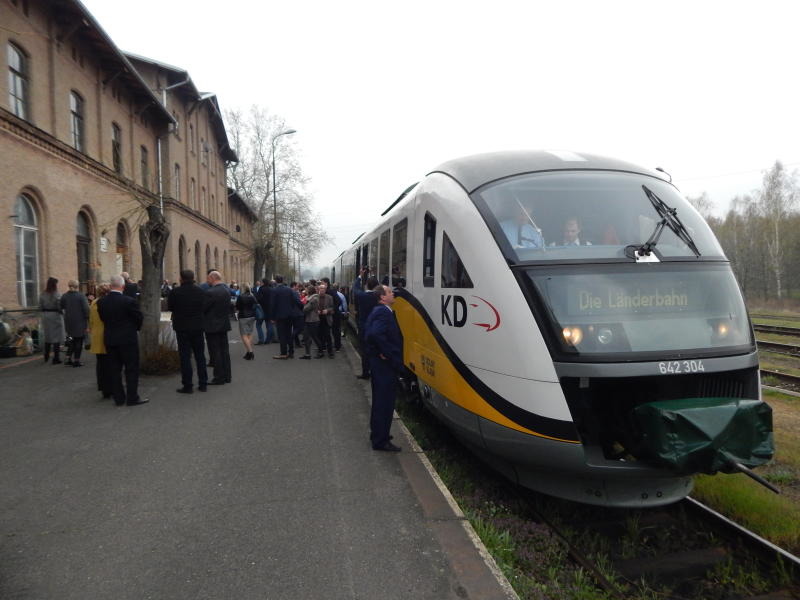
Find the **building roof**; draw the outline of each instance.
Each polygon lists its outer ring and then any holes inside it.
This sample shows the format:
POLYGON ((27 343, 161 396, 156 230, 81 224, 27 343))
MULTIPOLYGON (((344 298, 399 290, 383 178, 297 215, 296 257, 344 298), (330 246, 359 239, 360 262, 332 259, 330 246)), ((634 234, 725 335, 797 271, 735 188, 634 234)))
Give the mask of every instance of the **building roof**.
POLYGON ((242 208, 246 214, 248 214, 253 222, 257 221, 258 217, 254 210, 247 203, 239 194, 237 191, 232 188, 228 187, 227 189, 228 197, 232 202, 242 208))
POLYGON ((188 72, 184 69, 154 59, 127 52, 125 56, 132 61, 149 65, 172 73, 167 79, 169 87, 174 89, 181 88, 191 101, 199 105, 205 102, 210 105, 212 117, 211 122, 216 136, 220 143, 218 150, 223 159, 230 162, 238 162, 238 158, 229 143, 221 111, 215 94, 199 92, 188 72))
POLYGON ((78 0, 51 0, 50 5, 54 12, 59 41, 65 41, 75 36, 80 36, 80 39, 92 47, 94 57, 99 63, 107 76, 103 82, 104 86, 114 81, 121 81, 126 85, 136 101, 140 103, 140 111, 151 110, 158 117, 169 123, 175 123, 174 119, 139 74, 128 59, 120 50, 84 5, 78 0))

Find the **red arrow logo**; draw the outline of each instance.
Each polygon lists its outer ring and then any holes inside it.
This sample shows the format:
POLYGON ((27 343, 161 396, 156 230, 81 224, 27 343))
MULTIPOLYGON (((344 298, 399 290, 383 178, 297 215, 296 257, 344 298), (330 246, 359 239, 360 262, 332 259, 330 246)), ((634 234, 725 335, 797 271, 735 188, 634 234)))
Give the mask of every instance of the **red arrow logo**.
MULTIPOLYGON (((498 328, 501 322, 501 319, 498 311, 491 303, 484 299, 480 297, 476 296, 471 296, 480 300, 486 304, 492 311, 494 315, 495 319, 495 323, 492 325, 488 323, 473 323, 473 325, 486 328, 486 332, 490 332, 498 328)), ((469 304, 474 307, 478 306, 475 304, 469 304)))

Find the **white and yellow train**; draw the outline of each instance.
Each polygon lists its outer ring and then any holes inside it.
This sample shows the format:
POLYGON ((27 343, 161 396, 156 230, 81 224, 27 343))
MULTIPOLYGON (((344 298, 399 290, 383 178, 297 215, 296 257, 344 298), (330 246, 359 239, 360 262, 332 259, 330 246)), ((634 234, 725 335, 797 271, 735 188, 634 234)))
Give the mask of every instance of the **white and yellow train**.
POLYGON ((563 498, 594 504, 641 506, 665 504, 688 495, 696 471, 733 470, 728 463, 761 464, 771 456, 771 412, 761 401, 756 345, 743 299, 728 261, 706 222, 660 173, 612 159, 561 151, 521 151, 477 155, 446 162, 409 189, 382 214, 380 223, 334 261, 331 276, 348 290, 360 266, 398 287, 394 306, 404 337, 404 363, 417 379, 426 405, 487 462, 522 485, 563 498), (636 411, 659 402, 673 402, 717 424, 709 444, 718 452, 666 462, 657 450, 681 453, 686 438, 669 447, 670 434, 636 411), (745 404, 761 414, 760 426, 746 421, 721 423, 745 404), (741 438, 742 427, 752 429, 745 453, 725 436, 741 438), (710 412, 710 399, 726 401, 728 417, 710 412))

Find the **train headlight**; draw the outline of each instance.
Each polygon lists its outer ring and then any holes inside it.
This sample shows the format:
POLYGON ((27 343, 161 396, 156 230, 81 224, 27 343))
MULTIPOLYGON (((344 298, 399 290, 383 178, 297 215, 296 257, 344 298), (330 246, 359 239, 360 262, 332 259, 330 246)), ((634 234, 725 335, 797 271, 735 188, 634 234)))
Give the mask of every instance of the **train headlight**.
POLYGON ((564 327, 562 331, 562 335, 564 339, 567 344, 572 346, 576 346, 582 342, 583 336, 583 331, 580 327, 574 326, 564 327))
POLYGON ((730 327, 725 323, 719 323, 716 328, 717 334, 720 338, 726 338, 730 331, 730 327))
POLYGON ((613 340, 614 336, 612 330, 608 328, 600 328, 597 334, 597 339, 601 344, 606 345, 610 344, 613 340))

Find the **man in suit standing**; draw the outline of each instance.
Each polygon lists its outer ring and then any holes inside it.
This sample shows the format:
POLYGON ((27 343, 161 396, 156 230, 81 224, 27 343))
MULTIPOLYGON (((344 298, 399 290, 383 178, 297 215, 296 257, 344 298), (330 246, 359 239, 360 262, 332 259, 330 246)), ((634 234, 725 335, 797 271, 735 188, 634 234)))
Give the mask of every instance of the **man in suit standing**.
POLYGON ((231 382, 232 378, 228 338, 227 332, 231 330, 230 319, 230 292, 222 281, 221 274, 217 271, 212 271, 206 276, 209 287, 205 292, 205 298, 203 312, 203 328, 206 338, 210 357, 214 370, 214 377, 209 383, 213 385, 221 385, 231 382))
POLYGON ((372 450, 398 452, 402 449, 391 443, 390 429, 394 410, 397 378, 403 367, 403 338, 393 310, 390 308, 394 301, 394 294, 388 285, 380 285, 373 290, 379 304, 371 311, 366 323, 365 339, 371 370, 372 404, 370 420, 372 450))
POLYGON ((104 341, 108 358, 113 397, 116 405, 136 406, 147 403, 147 399, 141 398, 138 394, 139 359, 138 333, 144 320, 136 300, 123 294, 125 282, 122 276, 111 276, 110 281, 110 292, 98 301, 98 313, 104 325, 104 341), (125 370, 125 388, 122 382, 122 370, 123 366, 125 370))
POLYGON ((193 372, 191 359, 194 354, 198 375, 198 390, 205 393, 208 380, 205 357, 203 330, 203 319, 205 299, 205 292, 196 285, 193 271, 188 269, 180 272, 181 285, 171 290, 167 298, 168 310, 171 311, 172 326, 176 334, 181 367, 182 387, 175 391, 188 394, 193 392, 193 372))
POLYGON ((366 277, 369 271, 367 267, 364 267, 355 281, 353 287, 356 310, 357 324, 359 345, 361 353, 362 373, 357 378, 366 380, 370 378, 370 369, 369 362, 365 346, 364 333, 365 335, 366 322, 373 309, 377 304, 377 297, 372 290, 380 284, 375 276, 366 277), (363 280, 366 279, 366 290, 363 289, 363 280))
POLYGON ((302 304, 297 293, 286 285, 282 275, 276 275, 275 280, 278 285, 270 291, 270 318, 276 325, 280 346, 280 354, 272 357, 283 360, 294 357, 294 346, 292 332, 293 317, 296 309, 302 313, 302 304))

